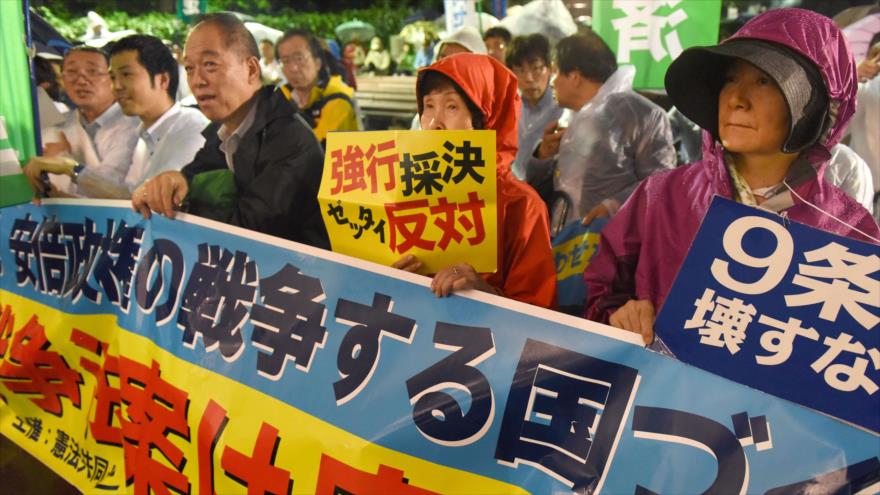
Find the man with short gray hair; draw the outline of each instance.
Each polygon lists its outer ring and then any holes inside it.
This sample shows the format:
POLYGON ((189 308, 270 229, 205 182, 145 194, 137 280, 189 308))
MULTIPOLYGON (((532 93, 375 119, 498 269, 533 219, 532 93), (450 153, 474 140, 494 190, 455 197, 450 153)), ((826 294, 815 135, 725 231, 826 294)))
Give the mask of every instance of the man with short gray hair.
POLYGON ((190 88, 202 111, 213 122, 204 131, 205 145, 182 170, 165 172, 149 180, 132 194, 132 207, 148 219, 152 210, 171 218, 186 201, 188 212, 260 232, 323 248, 330 246, 321 217, 317 197, 323 166, 323 151, 313 132, 297 111, 276 88, 262 86, 257 43, 241 22, 230 14, 211 14, 195 26, 189 35, 185 47, 184 63, 190 88))

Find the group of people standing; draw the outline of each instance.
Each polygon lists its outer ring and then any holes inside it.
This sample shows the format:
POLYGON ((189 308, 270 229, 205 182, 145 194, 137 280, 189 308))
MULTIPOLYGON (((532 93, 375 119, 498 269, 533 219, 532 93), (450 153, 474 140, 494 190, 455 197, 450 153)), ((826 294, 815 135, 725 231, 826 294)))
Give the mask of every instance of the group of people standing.
MULTIPOLYGON (((496 131, 498 264, 496 273, 478 274, 466 257, 432 274, 432 290, 441 297, 458 290, 476 289, 552 309, 556 303, 556 271, 551 248, 551 229, 570 222, 612 217, 602 233, 601 248, 584 275, 588 291, 585 317, 643 334, 646 342, 653 340, 653 321, 714 194, 786 214, 790 219, 868 242, 880 243, 880 227, 865 208, 822 177, 855 109, 857 78, 850 48, 833 21, 810 11, 782 8, 760 15, 718 46, 687 49, 671 66, 666 78, 668 95, 681 113, 704 130, 701 160, 678 168, 670 123, 663 109, 632 90, 633 69, 618 66, 612 50, 595 33, 587 32, 562 39, 553 49, 542 34, 511 38, 455 33, 440 43, 437 61, 417 73, 418 128, 429 130, 486 129, 496 131)), ((65 55, 62 74, 76 108, 62 127, 62 139, 26 165, 25 172, 37 192, 51 196, 72 195, 131 199, 132 207, 148 219, 155 212, 171 218, 180 210, 324 249, 330 248, 316 199, 323 166, 323 141, 329 131, 357 129, 351 91, 342 74, 331 69, 319 40, 306 30, 289 30, 273 47, 287 83, 281 86, 264 85, 258 44, 238 19, 224 14, 211 14, 192 29, 185 44, 183 65, 199 110, 182 107, 174 101, 178 79, 174 59, 158 39, 138 34, 111 47, 109 57, 96 49, 76 48, 65 55), (69 177, 66 186, 45 179, 44 173, 69 177)), ((395 262, 394 267, 422 274, 422 263, 410 254, 395 262)))

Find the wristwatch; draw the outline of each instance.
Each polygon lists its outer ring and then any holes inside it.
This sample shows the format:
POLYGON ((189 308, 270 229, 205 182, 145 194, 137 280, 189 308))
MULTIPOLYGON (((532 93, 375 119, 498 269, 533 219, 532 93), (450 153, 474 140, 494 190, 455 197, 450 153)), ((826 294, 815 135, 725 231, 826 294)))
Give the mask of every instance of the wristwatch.
POLYGON ((85 168, 85 165, 79 163, 75 163, 73 168, 72 171, 72 182, 76 183, 79 175, 85 168))

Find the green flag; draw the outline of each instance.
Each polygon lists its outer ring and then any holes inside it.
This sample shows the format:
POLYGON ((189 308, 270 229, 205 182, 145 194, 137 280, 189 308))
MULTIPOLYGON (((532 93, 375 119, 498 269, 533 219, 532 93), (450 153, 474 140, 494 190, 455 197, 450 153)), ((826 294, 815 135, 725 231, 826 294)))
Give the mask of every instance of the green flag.
POLYGON ((28 182, 21 172, 21 165, 35 155, 34 126, 31 95, 31 83, 27 53, 23 41, 25 37, 25 22, 22 2, 15 0, 1 0, 0 5, 0 72, 2 80, 0 87, 0 207, 29 201, 33 194, 28 182))
POLYGON ((633 85, 635 89, 664 89, 664 77, 669 64, 685 49, 692 46, 711 45, 717 43, 721 6, 721 0, 593 0, 593 28, 608 44, 615 53, 619 65, 631 64, 637 68, 633 85))

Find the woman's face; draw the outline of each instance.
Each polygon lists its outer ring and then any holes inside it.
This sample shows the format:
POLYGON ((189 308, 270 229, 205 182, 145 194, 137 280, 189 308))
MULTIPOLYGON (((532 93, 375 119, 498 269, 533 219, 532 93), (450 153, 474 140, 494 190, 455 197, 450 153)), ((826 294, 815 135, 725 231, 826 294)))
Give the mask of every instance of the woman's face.
POLYGON ((420 119, 422 130, 473 130, 472 116, 465 101, 451 85, 445 85, 435 89, 423 97, 423 109, 420 119))
POLYGON ((728 69, 719 96, 718 128, 722 144, 729 152, 749 154, 767 154, 780 153, 790 130, 789 113, 785 99, 779 87, 771 77, 750 63, 738 59, 728 69))

